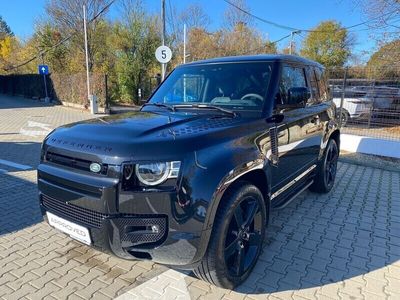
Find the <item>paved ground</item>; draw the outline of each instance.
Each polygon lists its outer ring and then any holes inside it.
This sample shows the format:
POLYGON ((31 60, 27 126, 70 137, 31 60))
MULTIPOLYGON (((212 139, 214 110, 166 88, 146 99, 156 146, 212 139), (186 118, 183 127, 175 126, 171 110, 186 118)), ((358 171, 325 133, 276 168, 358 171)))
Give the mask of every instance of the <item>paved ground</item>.
POLYGON ((284 209, 273 213, 272 222, 267 234, 267 241, 259 262, 249 279, 234 292, 213 287, 183 272, 178 272, 150 262, 123 261, 81 245, 53 229, 43 222, 38 209, 35 168, 38 162, 40 144, 46 132, 61 124, 89 118, 89 114, 65 108, 35 105, 34 101, 0 96, 0 298, 9 299, 29 298, 66 299, 110 299, 118 296, 122 299, 145 298, 178 299, 339 299, 400 299, 400 173, 394 168, 383 170, 384 164, 373 166, 340 162, 337 182, 331 194, 321 196, 313 193, 305 193, 284 209))

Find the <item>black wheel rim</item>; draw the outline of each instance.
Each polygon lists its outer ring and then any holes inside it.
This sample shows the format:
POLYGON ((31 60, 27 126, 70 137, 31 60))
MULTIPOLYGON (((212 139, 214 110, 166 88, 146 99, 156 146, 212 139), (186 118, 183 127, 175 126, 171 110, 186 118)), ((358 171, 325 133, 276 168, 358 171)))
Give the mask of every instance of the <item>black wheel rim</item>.
POLYGON ((225 261, 227 267, 230 275, 234 277, 240 277, 251 267, 257 258, 261 246, 262 222, 262 215, 258 201, 251 197, 243 199, 235 209, 234 213, 230 221, 225 241, 225 247, 224 251, 225 261))
POLYGON ((327 150, 326 162, 325 177, 327 185, 329 186, 333 184, 335 179, 337 169, 338 151, 337 147, 335 143, 331 143, 328 149, 327 150))

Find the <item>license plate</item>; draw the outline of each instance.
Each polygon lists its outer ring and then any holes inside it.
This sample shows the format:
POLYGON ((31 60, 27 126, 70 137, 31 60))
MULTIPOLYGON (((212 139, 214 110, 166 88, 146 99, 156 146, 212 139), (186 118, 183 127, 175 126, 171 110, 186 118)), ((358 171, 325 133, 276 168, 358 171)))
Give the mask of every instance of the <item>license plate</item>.
POLYGON ((47 212, 46 212, 49 224, 59 230, 69 235, 70 237, 89 245, 91 244, 91 240, 90 236, 89 231, 88 229, 84 227, 64 219, 57 216, 51 213, 47 212))

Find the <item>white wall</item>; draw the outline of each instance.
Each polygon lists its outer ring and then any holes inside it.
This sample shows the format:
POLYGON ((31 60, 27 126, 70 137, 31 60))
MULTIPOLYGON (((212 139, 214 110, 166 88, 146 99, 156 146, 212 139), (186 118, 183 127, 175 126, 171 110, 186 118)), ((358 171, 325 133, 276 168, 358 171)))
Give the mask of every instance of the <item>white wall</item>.
POLYGON ((357 152, 366 154, 370 154, 389 157, 400 158, 400 141, 395 141, 373 138, 369 137, 352 135, 348 134, 341 134, 341 149, 350 152, 357 152))

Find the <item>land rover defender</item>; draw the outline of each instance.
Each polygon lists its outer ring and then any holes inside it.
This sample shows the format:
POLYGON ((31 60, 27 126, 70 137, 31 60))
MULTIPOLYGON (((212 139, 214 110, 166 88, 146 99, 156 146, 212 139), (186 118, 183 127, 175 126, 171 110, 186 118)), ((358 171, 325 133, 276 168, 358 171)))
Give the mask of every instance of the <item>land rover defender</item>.
POLYGON ((232 288, 243 282, 251 272, 262 250, 270 214, 273 209, 282 208, 307 188, 320 193, 329 192, 334 184, 340 144, 340 136, 335 107, 328 90, 324 67, 317 63, 297 56, 277 55, 261 55, 218 58, 188 63, 174 69, 139 111, 103 117, 62 126, 48 135, 43 143, 38 171, 39 200, 42 212, 49 224, 82 242, 125 259, 147 259, 178 268, 191 269, 200 278, 221 287, 232 288))

